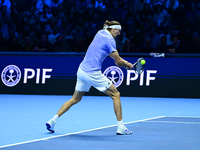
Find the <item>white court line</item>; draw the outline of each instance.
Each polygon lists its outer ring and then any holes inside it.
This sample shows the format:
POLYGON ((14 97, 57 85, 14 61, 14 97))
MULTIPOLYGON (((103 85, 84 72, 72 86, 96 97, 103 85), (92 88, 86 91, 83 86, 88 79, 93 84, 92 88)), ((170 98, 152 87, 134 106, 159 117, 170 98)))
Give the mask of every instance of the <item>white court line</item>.
POLYGON ((170 123, 183 124, 200 124, 200 122, 182 122, 168 121, 143 121, 146 122, 151 122, 155 123, 153 122, 158 123, 170 123))
MULTIPOLYGON (((39 141, 46 140, 54 138, 66 136, 76 134, 87 132, 92 131, 98 130, 111 127, 118 126, 116 125, 109 125, 111 126, 107 126, 93 129, 81 131, 70 133, 61 135, 53 136, 45 138, 38 139, 29 141, 22 142, 8 145, 0 146, 0 148, 3 148, 13 146, 24 144, 35 142, 39 141)), ((155 119, 162 118, 166 116, 160 116, 158 117, 150 118, 141 120, 135 121, 124 123, 125 124, 129 124, 133 123, 142 122, 155 119)))
MULTIPOLYGON (((200 124, 200 122, 184 122, 170 121, 147 121, 149 120, 145 121, 146 122, 150 122, 163 123, 176 123, 179 124, 177 123, 184 124, 200 124)), ((200 119, 200 117, 192 116, 164 116, 167 118, 193 118, 200 119)))
POLYGON ((200 117, 194 116, 166 116, 164 117, 177 118, 196 118, 200 119, 200 117))

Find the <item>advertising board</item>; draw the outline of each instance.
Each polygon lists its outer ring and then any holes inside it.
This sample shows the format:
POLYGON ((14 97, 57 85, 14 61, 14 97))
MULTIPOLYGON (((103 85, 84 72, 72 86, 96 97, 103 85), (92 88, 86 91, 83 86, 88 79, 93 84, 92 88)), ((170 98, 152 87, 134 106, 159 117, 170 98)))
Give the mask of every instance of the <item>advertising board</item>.
MULTIPOLYGON (((145 71, 139 76, 135 72, 134 70, 128 70, 116 66, 112 58, 108 57, 105 60, 102 65, 102 71, 113 83, 117 87, 121 94, 121 96, 146 97, 179 97, 200 98, 200 66, 197 64, 200 62, 200 58, 162 58, 144 57, 146 61, 145 71)), ((84 55, 66 55, 48 54, 50 55, 42 54, 35 55, 29 54, 20 54, 12 55, 0 55, 1 62, 0 65, 1 78, 0 87, 0 94, 30 94, 65 95, 71 95, 73 94, 76 81, 76 72, 80 63, 83 59, 84 55)), ((91 88, 90 92, 85 95, 106 95, 93 88, 91 88)), ((133 63, 139 58, 135 56, 123 57, 123 58, 133 63)))

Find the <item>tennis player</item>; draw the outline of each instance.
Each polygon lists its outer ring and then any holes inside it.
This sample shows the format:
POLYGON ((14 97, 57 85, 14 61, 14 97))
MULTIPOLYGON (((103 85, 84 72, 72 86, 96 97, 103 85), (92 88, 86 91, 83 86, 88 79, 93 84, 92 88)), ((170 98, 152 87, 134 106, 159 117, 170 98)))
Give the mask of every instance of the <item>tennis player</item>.
POLYGON ((115 38, 119 35, 122 28, 119 22, 115 21, 106 21, 103 26, 102 30, 98 31, 89 47, 88 48, 85 56, 83 60, 79 66, 77 73, 77 80, 74 93, 71 99, 64 103, 56 115, 46 123, 47 130, 54 133, 54 126, 56 123, 58 118, 62 115, 73 105, 79 102, 82 98, 85 92, 89 92, 89 90, 92 86, 98 90, 105 93, 113 99, 114 105, 114 109, 118 122, 118 126, 116 134, 123 135, 132 134, 132 131, 126 128, 124 124, 123 124, 121 104, 120 97, 120 93, 113 84, 107 77, 102 74, 101 69, 101 65, 104 60, 108 55, 114 59, 116 65, 120 67, 124 67, 127 69, 132 69, 133 65, 120 57, 116 49, 116 45, 115 38))

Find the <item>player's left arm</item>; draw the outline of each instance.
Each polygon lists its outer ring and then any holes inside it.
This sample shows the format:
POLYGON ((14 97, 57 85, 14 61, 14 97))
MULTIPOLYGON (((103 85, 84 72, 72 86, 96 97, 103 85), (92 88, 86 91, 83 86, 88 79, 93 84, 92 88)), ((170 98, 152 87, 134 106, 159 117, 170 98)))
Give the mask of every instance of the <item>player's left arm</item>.
POLYGON ((133 64, 132 64, 120 57, 118 52, 117 51, 113 51, 113 52, 109 54, 110 57, 114 59, 116 65, 120 67, 125 67, 127 69, 132 69, 133 68, 133 64))

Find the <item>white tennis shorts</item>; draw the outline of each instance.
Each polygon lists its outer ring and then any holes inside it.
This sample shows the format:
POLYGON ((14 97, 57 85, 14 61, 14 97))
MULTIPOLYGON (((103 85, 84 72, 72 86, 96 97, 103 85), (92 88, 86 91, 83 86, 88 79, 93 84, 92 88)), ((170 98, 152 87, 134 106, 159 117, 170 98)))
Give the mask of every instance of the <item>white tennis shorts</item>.
POLYGON ((79 67, 78 71, 77 72, 77 80, 75 89, 78 91, 82 91, 89 92, 89 91, 91 87, 92 86, 98 90, 102 92, 106 91, 106 89, 108 89, 112 84, 112 83, 107 77, 103 75, 101 71, 98 71, 93 73, 89 73, 85 72, 79 67))

